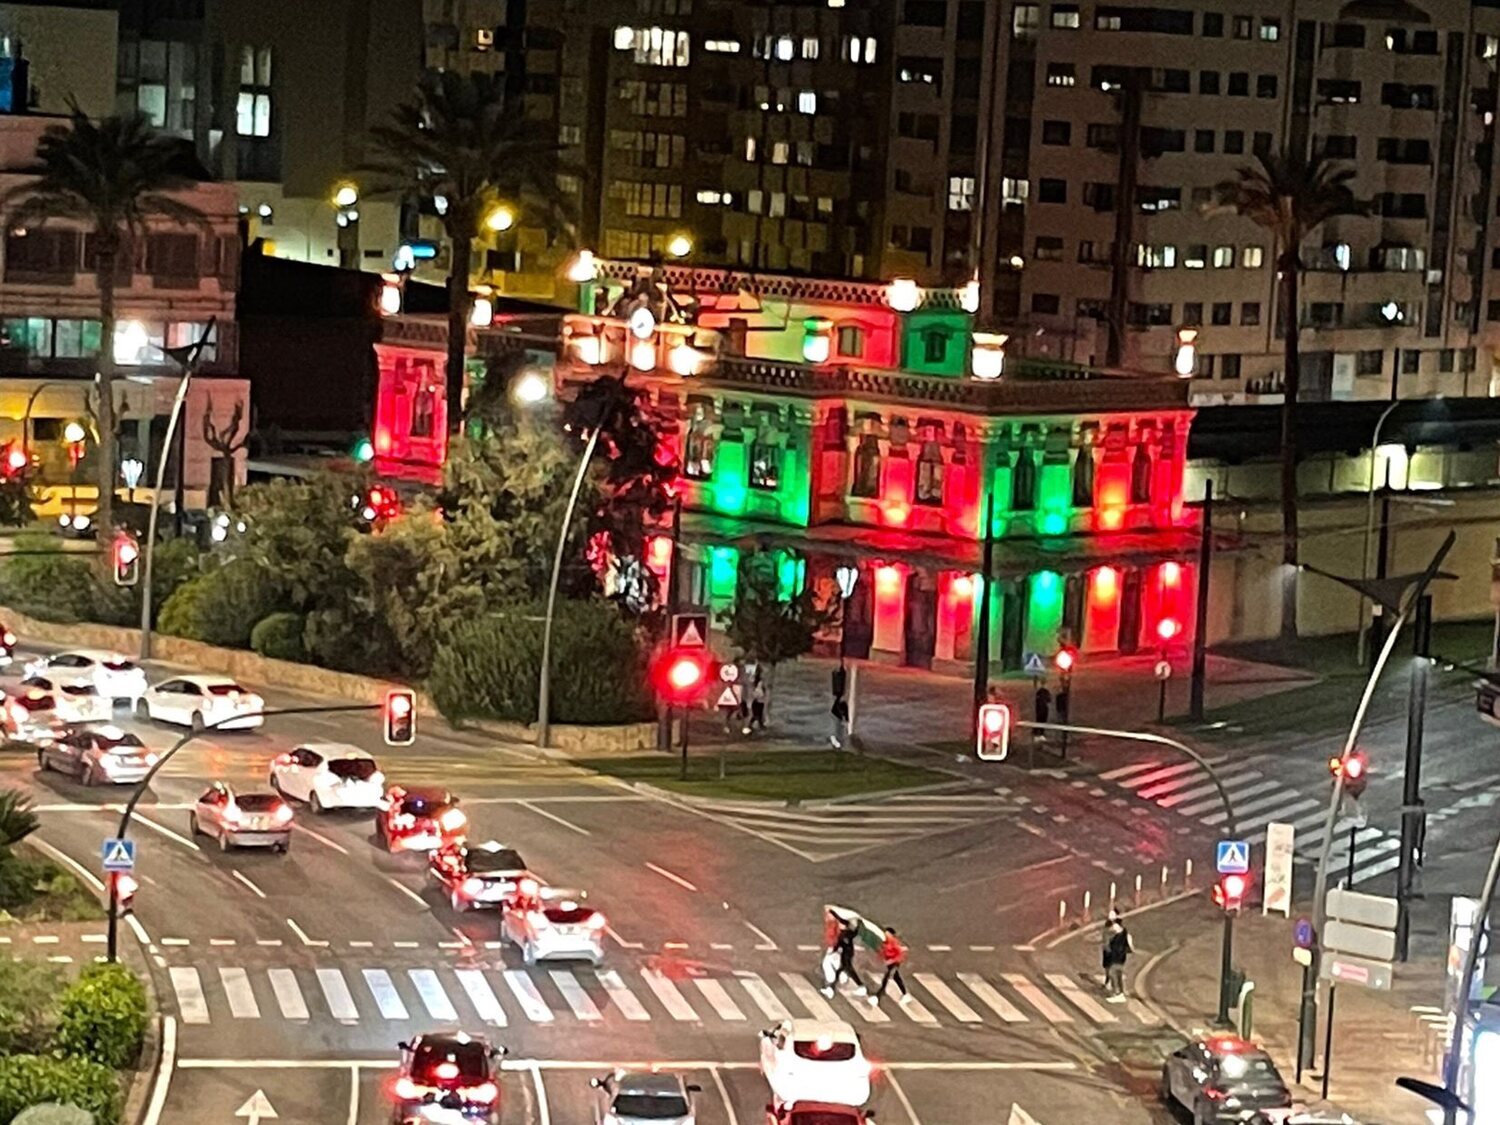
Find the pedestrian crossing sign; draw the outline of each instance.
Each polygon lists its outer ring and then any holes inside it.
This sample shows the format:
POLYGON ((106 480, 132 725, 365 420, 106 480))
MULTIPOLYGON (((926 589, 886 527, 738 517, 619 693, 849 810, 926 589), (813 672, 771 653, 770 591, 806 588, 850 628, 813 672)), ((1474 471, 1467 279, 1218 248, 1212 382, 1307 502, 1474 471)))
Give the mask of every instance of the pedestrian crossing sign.
POLYGON ((741 700, 739 689, 736 684, 726 683, 716 704, 718 709, 734 709, 739 707, 741 700))
POLYGON ((1220 840, 1217 845, 1216 858, 1217 871, 1221 874, 1243 874, 1248 873, 1250 865, 1248 841, 1236 840, 1220 840))
POLYGON ((708 618, 706 614, 692 613, 680 613, 672 617, 672 632, 674 648, 703 648, 707 646, 708 618))
POLYGON ((1034 677, 1040 677, 1046 675, 1046 666, 1040 654, 1034 651, 1029 651, 1024 654, 1023 667, 1027 675, 1034 677))
POLYGON ((107 871, 131 871, 135 864, 135 841, 118 838, 108 838, 103 841, 101 847, 101 856, 103 868, 107 871))

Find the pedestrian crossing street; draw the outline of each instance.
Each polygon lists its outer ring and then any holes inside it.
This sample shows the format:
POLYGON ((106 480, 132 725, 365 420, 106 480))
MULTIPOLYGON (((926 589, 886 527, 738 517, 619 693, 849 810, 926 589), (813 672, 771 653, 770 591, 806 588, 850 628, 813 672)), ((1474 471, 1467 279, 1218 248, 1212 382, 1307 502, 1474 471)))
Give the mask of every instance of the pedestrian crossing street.
MULTIPOLYGON (((1275 821, 1294 825, 1294 848, 1299 861, 1316 863, 1324 836, 1327 796, 1322 786, 1314 786, 1312 794, 1295 790, 1256 768, 1253 762, 1233 763, 1228 759, 1213 760, 1235 810, 1239 837, 1257 845, 1264 844, 1267 823, 1275 821)), ((1149 761, 1135 763, 1098 774, 1098 780, 1120 786, 1140 798, 1194 820, 1221 833, 1226 817, 1216 788, 1196 763, 1149 761)), ((1355 831, 1353 884, 1360 883, 1395 870, 1399 864, 1399 839, 1368 825, 1355 831)), ((1350 841, 1348 830, 1337 831, 1330 852, 1329 870, 1333 881, 1345 880, 1349 863, 1350 841)))
POLYGON ((566 1027, 657 1021, 688 1024, 717 1023, 757 1027, 786 1018, 842 1019, 858 1024, 1013 1027, 1030 1024, 1088 1027, 1156 1025, 1156 1015, 1136 1000, 1120 1005, 1102 1003, 1097 987, 1065 972, 912 973, 906 978, 913 997, 904 1006, 895 1000, 894 986, 878 1008, 852 993, 825 998, 814 977, 791 972, 735 972, 724 977, 668 975, 653 967, 630 969, 559 967, 554 969, 277 967, 219 966, 171 966, 168 974, 179 1020, 189 1026, 229 1022, 330 1020, 347 1025, 403 1022, 492 1026, 531 1025, 566 1027))
POLYGON ((1040 807, 1006 787, 956 788, 952 791, 901 794, 855 802, 838 801, 798 806, 773 806, 766 802, 694 799, 687 806, 699 814, 747 832, 815 863, 840 858, 879 846, 962 828, 983 821, 1025 812, 1042 812, 1040 807))

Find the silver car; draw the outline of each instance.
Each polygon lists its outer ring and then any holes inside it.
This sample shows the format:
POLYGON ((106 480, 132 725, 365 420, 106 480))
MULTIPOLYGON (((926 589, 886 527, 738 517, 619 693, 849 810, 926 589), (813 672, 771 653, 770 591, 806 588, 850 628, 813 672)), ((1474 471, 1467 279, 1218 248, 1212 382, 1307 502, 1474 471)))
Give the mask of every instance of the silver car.
POLYGON ((190 817, 190 831, 193 836, 205 835, 216 839, 222 852, 234 847, 268 847, 280 853, 288 852, 294 811, 280 796, 270 793, 237 793, 221 782, 216 782, 198 798, 190 817))
POLYGON ((86 786, 98 784, 136 784, 143 780, 158 758, 135 735, 111 726, 97 727, 63 727, 41 740, 37 753, 39 769, 73 774, 86 786))
POLYGON ((693 1098, 700 1090, 699 1086, 686 1083, 681 1075, 670 1072, 618 1070, 608 1075, 591 1079, 591 1085, 596 1091, 594 1118, 595 1125, 697 1125, 693 1098))

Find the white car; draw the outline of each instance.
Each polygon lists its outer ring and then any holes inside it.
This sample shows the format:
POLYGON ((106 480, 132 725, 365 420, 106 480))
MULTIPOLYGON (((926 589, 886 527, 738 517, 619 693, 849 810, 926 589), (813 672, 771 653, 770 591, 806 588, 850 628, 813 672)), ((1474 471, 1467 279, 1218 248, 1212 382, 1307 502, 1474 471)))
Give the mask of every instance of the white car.
POLYGON ((28 677, 43 675, 90 680, 100 695, 112 703, 126 700, 133 709, 148 689, 145 671, 125 654, 103 650, 78 649, 55 654, 30 663, 24 669, 28 677))
POLYGON ((268 779, 271 787, 282 794, 308 803, 315 812, 337 809, 373 810, 380 807, 384 798, 384 777, 372 756, 353 745, 337 743, 314 743, 300 746, 272 760, 268 779))
POLYGON ((550 960, 581 960, 597 966, 604 960, 603 939, 607 924, 606 916, 581 903, 579 892, 536 887, 533 881, 523 880, 520 888, 502 906, 501 934, 518 947, 527 966, 550 960))
POLYGON ((210 675, 187 675, 166 680, 147 689, 137 705, 137 711, 152 720, 188 726, 197 731, 212 725, 215 730, 244 730, 260 728, 264 720, 260 713, 265 706, 262 697, 226 677, 210 675))
POLYGON ((760 1052, 760 1068, 770 1087, 774 1105, 783 1106, 802 1101, 814 1101, 859 1107, 870 1101, 871 1065, 864 1055, 857 1034, 847 1022, 789 1018, 763 1031, 760 1052))
POLYGON ((89 677, 54 675, 28 677, 8 700, 7 728, 18 736, 48 729, 59 724, 107 722, 112 718, 112 703, 98 693, 89 677))

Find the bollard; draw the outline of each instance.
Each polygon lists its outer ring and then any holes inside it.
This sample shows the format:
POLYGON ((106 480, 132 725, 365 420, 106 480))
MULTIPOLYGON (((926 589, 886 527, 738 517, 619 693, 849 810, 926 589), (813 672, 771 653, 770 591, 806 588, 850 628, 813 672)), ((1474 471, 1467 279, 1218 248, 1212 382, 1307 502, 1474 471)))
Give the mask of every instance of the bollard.
POLYGON ((1058 925, 1061 930, 1066 924, 1066 917, 1067 909, 1065 900, 1060 900, 1059 905, 1059 920, 1058 925))
POLYGON ((1143 879, 1142 875, 1138 873, 1135 878, 1134 891, 1134 900, 1136 905, 1141 904, 1142 895, 1143 879))
POLYGON ((1117 882, 1111 881, 1109 889, 1109 908, 1112 912, 1116 908, 1117 896, 1117 882))
POLYGON ((1184 890, 1189 889, 1191 884, 1193 868, 1193 863, 1191 859, 1185 860, 1184 880, 1183 884, 1184 890))
POLYGON ((1161 897, 1165 898, 1166 896, 1169 877, 1169 870, 1168 866, 1164 864, 1161 869, 1160 878, 1160 891, 1161 897))
POLYGON ((1082 911, 1082 921, 1086 924, 1090 917, 1091 913, 1091 891, 1085 890, 1083 894, 1082 911))

